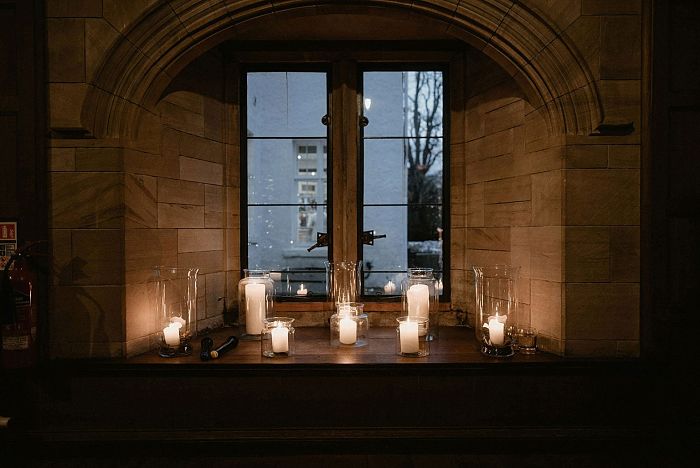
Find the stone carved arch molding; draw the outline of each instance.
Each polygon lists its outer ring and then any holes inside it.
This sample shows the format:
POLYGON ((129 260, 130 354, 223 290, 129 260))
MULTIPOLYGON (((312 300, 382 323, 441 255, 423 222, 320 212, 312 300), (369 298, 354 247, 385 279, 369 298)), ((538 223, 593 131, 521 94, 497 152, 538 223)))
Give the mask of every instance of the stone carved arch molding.
POLYGON ((585 63, 569 40, 550 22, 523 3, 504 0, 418 0, 410 1, 384 0, 286 0, 272 1, 250 0, 173 0, 157 2, 142 14, 111 47, 90 85, 82 110, 82 122, 98 138, 136 138, 140 111, 153 109, 165 87, 182 68, 206 50, 228 39, 237 37, 237 26, 255 19, 292 12, 308 15, 316 15, 336 11, 359 11, 363 8, 376 7, 402 12, 418 21, 425 14, 445 25, 445 32, 472 45, 496 61, 520 84, 533 106, 543 108, 553 134, 590 134, 602 123, 603 113, 595 82, 585 63))

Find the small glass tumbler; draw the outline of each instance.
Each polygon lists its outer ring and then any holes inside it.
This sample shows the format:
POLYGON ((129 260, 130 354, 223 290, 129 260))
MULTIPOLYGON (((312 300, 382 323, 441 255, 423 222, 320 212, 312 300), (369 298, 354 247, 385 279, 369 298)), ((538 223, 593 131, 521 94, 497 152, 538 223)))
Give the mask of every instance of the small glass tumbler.
POLYGON ((337 305, 337 312, 330 317, 330 345, 333 347, 362 347, 368 345, 368 337, 369 323, 368 316, 363 311, 364 304, 353 302, 339 302, 337 305))
POLYGON ((261 352, 262 356, 271 358, 291 356, 294 354, 295 342, 295 330, 292 325, 294 318, 282 317, 271 317, 263 320, 263 328, 261 334, 261 352))
POLYGON ((516 328, 515 335, 516 349, 519 354, 535 354, 537 350, 537 339, 538 333, 536 328, 527 326, 529 327, 520 327, 516 328))
POLYGON ((427 332, 429 328, 429 319, 417 316, 404 316, 397 318, 398 325, 396 328, 396 351, 398 355, 410 357, 424 357, 430 354, 430 340, 427 332))

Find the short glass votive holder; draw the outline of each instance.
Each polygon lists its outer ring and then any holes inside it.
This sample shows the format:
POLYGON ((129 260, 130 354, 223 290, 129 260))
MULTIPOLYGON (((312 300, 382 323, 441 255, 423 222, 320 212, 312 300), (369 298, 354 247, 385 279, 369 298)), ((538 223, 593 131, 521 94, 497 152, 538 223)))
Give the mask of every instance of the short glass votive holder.
POLYGON ((430 355, 430 341, 428 332, 429 328, 429 319, 417 316, 403 316, 396 319, 398 323, 396 330, 396 354, 408 357, 423 357, 430 355))
POLYGON ((537 339, 538 333, 536 328, 527 326, 528 327, 517 327, 515 331, 515 336, 514 338, 516 351, 521 354, 535 354, 537 350, 537 339))
POLYGON ((263 328, 260 335, 261 341, 261 352, 262 356, 271 358, 293 356, 295 347, 295 330, 291 323, 296 319, 287 317, 271 317, 263 319, 263 328))
POLYGON ((364 304, 353 302, 339 302, 337 305, 337 312, 330 317, 330 345, 333 347, 362 347, 368 345, 369 331, 369 320, 367 314, 363 313, 364 304))

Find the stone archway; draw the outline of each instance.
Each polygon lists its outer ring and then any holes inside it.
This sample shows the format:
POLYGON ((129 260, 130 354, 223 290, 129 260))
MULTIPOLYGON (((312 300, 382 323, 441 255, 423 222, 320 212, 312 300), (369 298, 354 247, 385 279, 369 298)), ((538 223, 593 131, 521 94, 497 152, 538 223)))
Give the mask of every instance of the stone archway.
POLYGON ((430 0, 407 3, 383 0, 338 2, 318 0, 249 1, 189 0, 175 4, 158 3, 143 13, 105 57, 89 91, 83 107, 82 118, 85 126, 97 137, 134 136, 139 109, 152 109, 168 82, 188 63, 198 55, 222 41, 235 37, 240 26, 264 17, 292 12, 297 15, 313 15, 338 9, 345 11, 372 8, 428 16, 440 22, 447 33, 467 42, 500 64, 520 85, 535 108, 544 107, 553 134, 589 135, 604 119, 594 79, 572 43, 557 31, 557 27, 524 4, 506 0, 447 2, 443 0, 430 0))
MULTIPOLYGON (((94 140, 64 143, 58 131, 53 145, 86 153, 100 154, 82 169, 52 175, 53 229, 75 257, 93 257, 96 244, 109 260, 87 264, 96 279, 76 280, 75 267, 59 254, 57 269, 72 270, 74 278, 66 286, 57 281, 53 293, 57 308, 91 309, 94 315, 108 318, 114 331, 107 332, 105 350, 58 352, 71 355, 132 354, 144 350, 153 331, 144 318, 144 278, 151 251, 161 249, 161 258, 194 261, 185 244, 201 233, 219 254, 237 247, 237 228, 225 219, 237 216, 237 176, 226 169, 237 165, 237 148, 220 137, 212 142, 177 133, 179 148, 173 149, 172 133, 161 135, 160 106, 174 81, 225 40, 244 39, 259 23, 334 14, 385 16, 439 30, 441 34, 464 42, 490 60, 509 81, 507 92, 518 94, 519 113, 535 120, 539 139, 525 156, 490 154, 477 162, 464 156, 486 141, 503 141, 498 134, 452 141, 457 160, 452 192, 460 225, 454 225, 453 254, 460 257, 455 278, 465 284, 471 255, 487 244, 493 247, 489 261, 505 258, 500 252, 508 250, 508 261, 528 262, 527 292, 545 315, 550 340, 546 348, 564 354, 569 335, 583 343, 581 354, 615 355, 622 342, 633 355, 638 338, 638 305, 633 305, 639 279, 606 269, 597 256, 600 242, 606 243, 611 266, 613 244, 634 250, 625 242, 639 230, 638 171, 634 165, 634 148, 638 149, 638 135, 620 141, 608 136, 603 142, 618 152, 613 171, 600 163, 603 146, 587 137, 605 122, 604 109, 617 117, 629 117, 626 106, 621 113, 610 104, 638 105, 639 98, 610 94, 624 85, 601 83, 600 74, 589 69, 590 60, 576 49, 581 45, 535 7, 540 1, 516 2, 504 0, 347 1, 301 0, 264 1, 184 0, 177 2, 157 2, 124 23, 121 34, 101 56, 92 78, 74 87, 87 90, 79 99, 60 93, 71 86, 57 85, 56 100, 70 101, 70 117, 78 113, 81 126, 94 140), (201 221, 162 222, 163 215, 183 215, 175 191, 193 182, 182 178, 181 162, 201 173, 194 182, 204 194, 194 208, 201 221), (605 315, 610 299, 625 312, 624 334, 587 326, 587 310, 597 308, 593 322, 605 315), (495 207, 491 222, 470 218, 470 200, 495 207), (83 306, 75 292, 87 284, 95 290, 93 303, 110 307, 83 306), (512 199, 488 198, 492 185, 513 193, 512 199), (191 156, 202 144, 217 154, 208 160, 191 156), (631 207, 622 222, 610 214, 625 204, 631 207), (103 285, 118 286, 122 301, 117 304, 109 298, 113 291, 103 285), (170 199, 162 201, 160 176, 167 180, 170 199), (72 196, 70 188, 87 184, 94 188, 72 196), (523 225, 518 209, 528 205, 528 222, 523 225), (209 225, 206 211, 214 210, 221 219, 209 225), (577 320, 563 319, 573 304, 577 320), (113 252, 103 240, 108 238, 121 247, 113 252), (527 201, 523 201, 521 180, 527 180, 527 201), (76 203, 93 208, 75 210, 76 203), (72 228, 77 235, 63 236, 72 228), (596 347, 602 339, 608 348, 596 347)), ((211 282, 216 288, 232 290, 238 270, 237 257, 209 255, 211 282)), ((623 251, 620 258, 638 268, 638 258, 623 251)), ((216 307, 216 291, 207 291, 205 301, 212 299, 216 307)), ((92 338, 76 333, 76 341, 92 338)), ((464 99, 465 114, 471 104, 464 99)))

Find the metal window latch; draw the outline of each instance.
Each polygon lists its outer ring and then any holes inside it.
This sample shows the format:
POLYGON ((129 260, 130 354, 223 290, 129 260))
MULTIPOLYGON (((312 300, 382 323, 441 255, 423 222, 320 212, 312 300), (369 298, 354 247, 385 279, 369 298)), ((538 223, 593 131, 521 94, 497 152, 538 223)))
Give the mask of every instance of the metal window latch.
POLYGON ((377 239, 382 238, 386 238, 386 234, 375 235, 375 231, 374 230, 370 230, 368 231, 363 231, 361 239, 362 243, 362 244, 369 245, 374 245, 374 240, 377 239))
POLYGON ((360 116, 359 119, 359 123, 360 127, 366 127, 369 123, 369 119, 365 116, 360 116))
POLYGON ((323 232, 317 232, 317 242, 310 247, 306 249, 309 252, 318 247, 325 247, 329 246, 329 241, 328 234, 323 232))
POLYGON ((330 122, 328 114, 326 114, 321 118, 321 122, 324 126, 328 126, 329 122, 330 122))

